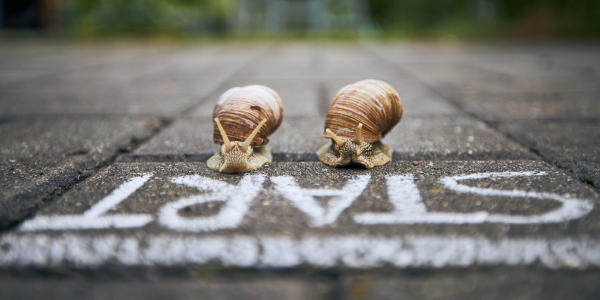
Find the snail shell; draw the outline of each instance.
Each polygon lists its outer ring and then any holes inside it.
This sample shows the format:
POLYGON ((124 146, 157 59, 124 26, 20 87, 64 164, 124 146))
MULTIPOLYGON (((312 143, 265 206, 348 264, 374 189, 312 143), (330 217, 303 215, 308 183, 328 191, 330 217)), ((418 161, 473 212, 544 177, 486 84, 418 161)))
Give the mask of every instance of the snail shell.
POLYGON ((403 111, 399 95, 390 85, 382 81, 370 79, 360 81, 346 86, 339 91, 332 101, 326 116, 323 137, 333 139, 333 143, 323 146, 317 153, 321 161, 329 165, 336 166, 347 164, 353 162, 361 164, 368 168, 386 163, 391 161, 392 148, 380 141, 386 136, 401 119, 403 111))
MULTIPOLYGON (((213 118, 219 119, 230 141, 245 141, 259 123, 264 119, 268 120, 260 129, 252 141, 251 147, 261 147, 267 145, 269 141, 267 137, 275 131, 280 125, 283 119, 284 113, 283 105, 280 97, 275 91, 268 87, 260 85, 250 85, 248 86, 231 88, 221 95, 213 111, 213 118)), ((223 145, 224 141, 222 136, 217 126, 216 122, 213 122, 214 127, 213 134, 213 141, 217 144, 223 145)))
POLYGON ((250 85, 243 87, 236 87, 228 90, 221 96, 215 106, 213 113, 214 126, 213 141, 217 144, 222 145, 221 150, 207 161, 209 168, 221 172, 236 173, 254 170, 266 163, 272 161, 271 151, 268 145, 268 136, 274 132, 281 124, 284 114, 283 105, 280 97, 275 91, 265 86, 257 85, 250 85))

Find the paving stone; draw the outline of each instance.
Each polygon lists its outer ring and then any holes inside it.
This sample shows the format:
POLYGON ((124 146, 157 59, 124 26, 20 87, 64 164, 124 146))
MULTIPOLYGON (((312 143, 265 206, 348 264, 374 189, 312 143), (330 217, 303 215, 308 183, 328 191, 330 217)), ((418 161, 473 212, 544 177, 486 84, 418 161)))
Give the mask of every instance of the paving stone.
MULTIPOLYGON (((220 85, 223 81, 234 73, 249 60, 260 53, 262 47, 250 47, 244 51, 219 50, 213 48, 201 49, 194 51, 185 50, 154 53, 141 53, 120 57, 118 52, 108 57, 104 63, 100 61, 86 67, 62 66, 50 65, 42 69, 46 72, 25 80, 31 71, 25 67, 16 71, 26 71, 21 81, 9 78, 0 95, 0 110, 4 115, 43 114, 63 114, 67 113, 82 114, 151 114, 172 117, 195 104, 204 96, 220 85), (44 74, 52 74, 52 76, 40 76, 44 74)), ((16 72, 8 65, 0 66, 0 74, 12 74, 16 72)), ((62 58, 67 64, 72 58, 75 62, 82 57, 71 53, 62 58)))
POLYGON ((348 47, 342 48, 334 47, 323 53, 322 61, 317 68, 318 73, 315 75, 321 78, 338 78, 359 77, 363 79, 391 77, 397 74, 397 67, 380 58, 361 47, 352 47, 352 51, 348 47))
POLYGON ((34 208, 44 204, 42 200, 55 192, 66 188, 73 182, 90 175, 97 165, 108 160, 121 150, 126 151, 132 141, 146 139, 160 122, 154 119, 118 117, 80 117, 64 116, 60 118, 54 117, 40 117, 14 118, 0 124, 0 168, 2 169, 0 201, 0 227, 6 226, 24 217, 34 208))
MULTIPOLYGON (((201 100, 201 96, 190 94, 151 94, 135 92, 125 93, 115 93, 105 92, 101 93, 77 92, 60 92, 1 93, 0 109, 5 116, 20 115, 52 115, 75 114, 85 115, 94 114, 120 114, 143 115, 157 115, 167 117, 172 117, 201 100)), ((214 83, 209 82, 204 87, 206 91, 210 91, 214 83)))
POLYGON ((403 119, 396 128, 385 137, 384 141, 392 146, 395 154, 398 154, 400 159, 449 159, 453 158, 472 159, 507 159, 524 158, 535 159, 534 155, 527 149, 499 133, 482 122, 475 121, 471 118, 466 116, 425 116, 421 117, 403 119))
POLYGON ((154 126, 160 126, 160 122, 156 119, 145 117, 97 116, 64 116, 60 117, 48 116, 41 116, 37 117, 29 117, 15 118, 0 125, 0 152, 3 157, 14 158, 35 158, 52 157, 61 158, 76 155, 88 155, 93 159, 100 160, 105 157, 112 155, 122 146, 131 143, 131 139, 142 139, 147 137, 154 126))
POLYGON ((42 208, 48 198, 55 194, 66 191, 73 183, 79 179, 83 180, 91 175, 91 168, 94 164, 80 156, 71 158, 38 160, 32 159, 8 159, 3 157, 0 163, 0 170, 3 175, 0 179, 0 228, 4 228, 21 220, 30 214, 36 209, 42 208))
POLYGON ((48 75, 57 72, 54 70, 9 70, 11 71, 5 70, 0 71, 0 86, 4 89, 13 87, 13 83, 18 82, 22 80, 27 79, 38 77, 42 75, 48 75))
POLYGON ((509 122, 502 124, 504 128, 512 134, 527 141, 531 146, 552 156, 566 156, 573 160, 586 161, 600 163, 600 127, 597 120, 582 121, 572 120, 534 120, 530 121, 509 122))
POLYGON ((42 93, 88 94, 92 93, 109 95, 134 93, 151 95, 156 94, 201 94, 206 90, 206 86, 211 84, 222 82, 224 77, 227 77, 228 72, 212 72, 211 78, 200 78, 196 77, 176 78, 168 77, 169 75, 156 74, 134 77, 136 78, 100 78, 70 77, 59 75, 51 76, 44 76, 29 80, 22 81, 2 90, 6 93, 9 92, 12 94, 36 92, 38 95, 42 93))
POLYGON ((239 73, 235 75, 233 79, 313 79, 359 77, 365 79, 392 76, 396 71, 395 67, 375 56, 364 48, 353 44, 345 47, 328 46, 314 46, 295 51, 285 51, 281 48, 277 47, 270 49, 262 56, 256 59, 239 73))
MULTIPOLYGON (((595 90, 598 84, 595 72, 584 65, 568 65, 568 60, 562 59, 560 64, 553 65, 551 56, 545 54, 535 55, 528 53, 510 54, 488 49, 473 52, 463 48, 459 51, 432 51, 423 50, 421 54, 401 52, 397 54, 392 51, 384 51, 374 47, 374 51, 387 60, 410 72, 429 85, 438 86, 450 85, 465 88, 482 88, 490 92, 498 91, 507 92, 563 92, 568 91, 573 92, 595 90)), ((595 55, 590 52, 587 56, 588 63, 592 62, 590 56, 595 55)))
POLYGON ((17 280, 12 278, 4 278, 0 286, 4 299, 86 299, 196 299, 200 298, 205 299, 286 299, 294 300, 309 299, 329 299, 331 284, 298 279, 282 279, 274 278, 257 280, 251 279, 233 279, 186 281, 144 282, 135 281, 123 282, 96 282, 84 279, 33 279, 29 278, 17 280))
POLYGON ((220 148, 212 140, 213 127, 212 120, 208 117, 203 119, 193 118, 181 118, 176 121, 167 128, 135 150, 134 154, 145 155, 156 155, 167 154, 171 155, 190 154, 195 154, 212 155, 220 148))
POLYGON ((555 160, 561 165, 574 172, 581 179, 597 187, 600 182, 600 127, 596 119, 589 120, 548 120, 514 121, 502 123, 501 127, 522 142, 543 155, 551 159, 555 160))
POLYGON ((594 299, 600 297, 600 276, 595 272, 568 272, 562 273, 518 268, 516 269, 472 270, 448 270, 444 272, 417 272, 401 274, 389 274, 385 276, 374 274, 370 274, 359 276, 349 276, 343 280, 343 299, 355 300, 362 299, 567 299, 594 299))
POLYGON ((296 47, 289 45, 283 46, 274 46, 267 50, 261 55, 247 65, 231 78, 235 80, 243 79, 298 79, 302 78, 307 79, 312 79, 315 73, 315 69, 322 61, 320 58, 321 52, 318 47, 305 45, 296 47))
POLYGON ((457 102, 465 109, 489 121, 548 118, 573 119, 596 117, 600 116, 600 109, 596 104, 600 97, 600 91, 576 92, 549 92, 545 93, 537 92, 532 93, 526 92, 491 92, 481 88, 475 89, 459 87, 456 85, 452 87, 445 86, 440 88, 443 94, 457 102))

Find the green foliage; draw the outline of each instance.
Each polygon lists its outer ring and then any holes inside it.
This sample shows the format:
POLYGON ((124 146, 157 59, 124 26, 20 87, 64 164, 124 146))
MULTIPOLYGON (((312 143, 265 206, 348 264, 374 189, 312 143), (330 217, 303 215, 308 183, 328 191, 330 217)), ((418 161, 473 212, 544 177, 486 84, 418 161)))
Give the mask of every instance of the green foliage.
POLYGON ((414 36, 450 34, 464 36, 509 35, 522 36, 585 35, 600 35, 600 1, 594 0, 580 0, 576 1, 560 0, 421 0, 417 1, 407 0, 369 0, 373 18, 388 36, 414 36))
POLYGON ((62 3, 60 13, 63 27, 71 29, 76 33, 82 35, 111 34, 153 34, 163 32, 169 33, 180 32, 216 32, 225 30, 225 21, 234 3, 234 0, 66 0, 62 3))
MULTIPOLYGON (((374 26, 368 27, 378 29, 377 34, 385 37, 462 36, 492 36, 503 35, 526 36, 585 35, 600 35, 600 1, 596 0, 416 0, 366 0, 369 5, 370 12, 374 26)), ((63 27, 79 35, 124 35, 167 34, 171 35, 190 33, 227 33, 227 21, 233 16, 238 0, 61 0, 60 19, 63 27)), ((347 6, 345 1, 328 1, 328 11, 332 14, 346 12, 347 6)), ((268 1, 256 1, 251 9, 264 9, 268 1)), ((330 32, 325 34, 335 35, 339 33, 330 32)))

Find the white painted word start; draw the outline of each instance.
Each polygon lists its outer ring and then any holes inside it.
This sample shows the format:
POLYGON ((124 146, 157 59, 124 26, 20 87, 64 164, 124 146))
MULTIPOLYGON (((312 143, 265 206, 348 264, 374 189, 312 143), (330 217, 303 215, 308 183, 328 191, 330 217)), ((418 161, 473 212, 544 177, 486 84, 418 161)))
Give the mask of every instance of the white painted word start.
MULTIPOLYGON (((539 214, 525 215, 492 214, 487 212, 464 213, 428 212, 417 187, 412 174, 386 176, 389 200, 393 206, 393 211, 384 213, 361 213, 353 215, 353 221, 362 225, 435 223, 456 224, 502 223, 515 224, 532 224, 562 222, 583 217, 593 209, 593 201, 550 193, 471 187, 458 183, 464 180, 502 177, 507 178, 523 176, 544 176, 546 172, 488 172, 474 174, 443 177, 439 182, 447 189, 460 193, 466 193, 489 196, 521 197, 543 201, 552 200, 560 202, 562 205, 551 211, 539 214)), ((166 204, 158 210, 157 222, 167 228, 178 231, 203 232, 234 228, 240 225, 254 198, 263 190, 262 186, 267 177, 260 175, 245 175, 236 186, 220 181, 197 175, 190 175, 171 178, 171 182, 196 188, 201 194, 182 198, 166 204), (182 217, 177 212, 183 208, 209 202, 225 202, 217 215, 205 217, 182 217)), ((107 215, 108 211, 126 199, 151 178, 154 174, 143 174, 124 183, 110 194, 81 215, 39 215, 25 222, 18 229, 22 231, 95 229, 114 228, 135 228, 144 226, 155 219, 149 214, 107 215)), ((292 176, 283 176, 269 177, 276 191, 291 202, 299 210, 306 214, 312 227, 320 227, 334 223, 342 212, 352 204, 363 192, 371 179, 371 175, 361 175, 349 180, 342 189, 309 189, 300 187, 292 176), (332 197, 324 207, 314 198, 323 196, 332 197)))

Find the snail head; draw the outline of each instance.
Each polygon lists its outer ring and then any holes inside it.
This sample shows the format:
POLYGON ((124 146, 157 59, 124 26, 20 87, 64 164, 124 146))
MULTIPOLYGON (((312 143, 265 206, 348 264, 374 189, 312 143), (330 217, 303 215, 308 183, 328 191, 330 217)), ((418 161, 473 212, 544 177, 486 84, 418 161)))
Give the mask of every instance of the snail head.
POLYGON ((371 168, 374 166, 371 158, 375 149, 374 145, 371 143, 362 141, 362 123, 359 123, 356 128, 355 133, 355 137, 351 139, 338 137, 330 129, 326 129, 326 133, 330 135, 332 139, 333 149, 333 154, 339 159, 334 163, 337 165, 344 165, 353 162, 364 166, 367 168, 371 168))
POLYGON ((230 141, 219 121, 216 117, 215 121, 220 132, 224 142, 220 149, 220 153, 222 157, 222 163, 219 168, 219 172, 230 173, 238 173, 250 171, 258 169, 249 161, 254 153, 254 150, 251 146, 251 142, 263 125, 268 120, 264 119, 256 126, 254 130, 247 138, 244 142, 234 141, 230 141))

